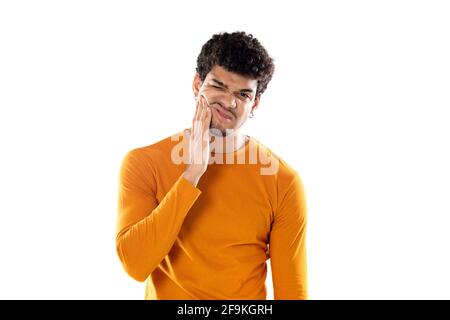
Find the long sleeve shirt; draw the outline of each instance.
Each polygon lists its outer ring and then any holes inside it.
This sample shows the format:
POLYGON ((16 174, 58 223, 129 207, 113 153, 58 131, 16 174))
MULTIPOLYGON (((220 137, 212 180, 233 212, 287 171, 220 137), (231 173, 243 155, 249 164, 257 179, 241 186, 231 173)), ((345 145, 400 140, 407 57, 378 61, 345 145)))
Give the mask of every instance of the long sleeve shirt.
POLYGON ((308 299, 306 257, 306 199, 302 181, 297 171, 253 137, 241 148, 231 153, 215 154, 216 159, 223 159, 209 165, 196 187, 181 176, 187 165, 174 160, 174 155, 184 138, 182 133, 178 133, 179 141, 169 137, 150 145, 133 149, 126 154, 122 162, 119 177, 118 213, 116 239, 117 253, 126 272, 137 281, 146 282, 145 298, 153 300, 166 299, 206 299, 225 300, 229 299, 260 300, 267 299, 265 281, 267 273, 266 261, 270 258, 273 285, 274 299, 308 299), (277 162, 279 166, 269 175, 267 169, 277 162), (229 163, 232 155, 234 163, 229 163))

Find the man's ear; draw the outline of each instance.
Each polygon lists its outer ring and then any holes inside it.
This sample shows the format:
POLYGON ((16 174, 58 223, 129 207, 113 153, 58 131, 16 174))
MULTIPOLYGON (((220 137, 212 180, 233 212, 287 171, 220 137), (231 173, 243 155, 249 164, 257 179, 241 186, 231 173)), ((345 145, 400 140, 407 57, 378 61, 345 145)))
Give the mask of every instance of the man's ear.
POLYGON ((256 97, 251 109, 251 112, 253 112, 258 108, 260 100, 260 96, 256 97))
POLYGON ((196 73, 193 82, 192 87, 194 95, 197 96, 199 92, 202 85, 202 82, 198 73, 196 73))

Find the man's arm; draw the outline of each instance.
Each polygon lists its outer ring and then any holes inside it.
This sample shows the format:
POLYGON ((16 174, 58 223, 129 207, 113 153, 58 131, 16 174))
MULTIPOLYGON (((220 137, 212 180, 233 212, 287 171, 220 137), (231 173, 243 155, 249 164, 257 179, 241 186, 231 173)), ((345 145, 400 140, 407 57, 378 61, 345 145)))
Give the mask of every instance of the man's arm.
POLYGON ((156 198, 156 183, 153 172, 155 168, 150 165, 151 161, 142 161, 145 159, 139 159, 138 150, 130 151, 123 160, 120 172, 118 208, 119 212, 116 241, 116 249, 119 257, 125 269, 129 275, 138 281, 145 281, 157 266, 169 252, 176 239, 186 215, 201 193, 196 187, 201 177, 206 171, 210 157, 209 146, 209 128, 211 120, 211 110, 206 104, 204 98, 197 99, 196 111, 193 120, 189 140, 189 163, 186 169, 167 193, 159 204, 156 198))
POLYGON ((270 256, 275 300, 291 300, 308 299, 307 274, 306 251, 306 232, 307 210, 305 193, 301 179, 296 173, 275 213, 270 235, 269 250, 270 256))
POLYGON ((150 178, 144 179, 143 173, 142 162, 139 158, 136 150, 128 153, 123 160, 120 172, 118 206, 118 219, 116 239, 116 250, 126 272, 137 281, 145 281, 151 273, 169 252, 175 241, 186 215, 201 193, 192 183, 181 175, 158 205, 155 194, 156 186, 154 179, 150 178))

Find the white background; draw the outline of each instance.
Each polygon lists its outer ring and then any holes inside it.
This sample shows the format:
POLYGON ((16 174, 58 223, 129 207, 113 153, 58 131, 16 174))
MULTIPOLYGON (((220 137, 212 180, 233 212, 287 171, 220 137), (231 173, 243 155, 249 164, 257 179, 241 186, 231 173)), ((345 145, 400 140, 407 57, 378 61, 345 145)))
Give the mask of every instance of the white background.
MULTIPOLYGON (((244 127, 244 131, 269 147, 297 169, 304 181, 308 199, 308 263, 310 299, 449 299, 450 189, 449 115, 450 101, 450 9, 447 1, 259 1, 1 1, 0 9, 0 298, 49 299, 143 299, 144 285, 126 276, 115 253, 115 235, 118 171, 123 155, 133 148, 153 143, 189 126, 194 112, 194 103, 191 85, 200 48, 215 32, 244 30, 256 36, 275 59, 276 71, 255 115, 244 127)), ((269 276, 268 283, 269 299, 272 292, 269 276)))

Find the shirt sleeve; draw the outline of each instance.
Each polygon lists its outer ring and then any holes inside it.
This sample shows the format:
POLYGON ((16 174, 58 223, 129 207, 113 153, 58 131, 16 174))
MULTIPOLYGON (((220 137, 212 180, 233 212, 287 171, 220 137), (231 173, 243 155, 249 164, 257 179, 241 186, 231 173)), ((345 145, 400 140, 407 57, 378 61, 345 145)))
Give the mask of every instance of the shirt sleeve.
POLYGON ((274 300, 304 300, 308 299, 307 275, 306 250, 306 235, 307 207, 305 194, 303 184, 297 172, 274 214, 274 218, 270 235, 269 250, 271 264, 274 295, 274 300))
POLYGON ((116 251, 126 272, 136 280, 141 282, 145 281, 152 272, 169 252, 176 239, 186 215, 201 193, 201 191, 180 175, 159 204, 155 195, 156 185, 155 175, 153 173, 154 168, 147 159, 142 159, 138 153, 138 148, 128 152, 122 162, 119 177, 118 214, 116 236, 116 251))

